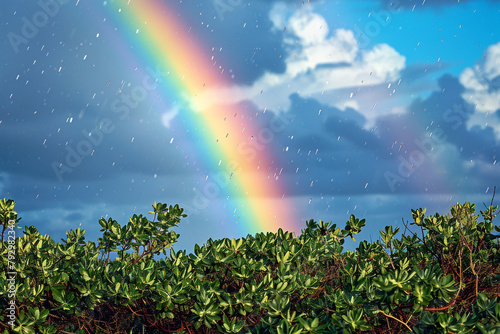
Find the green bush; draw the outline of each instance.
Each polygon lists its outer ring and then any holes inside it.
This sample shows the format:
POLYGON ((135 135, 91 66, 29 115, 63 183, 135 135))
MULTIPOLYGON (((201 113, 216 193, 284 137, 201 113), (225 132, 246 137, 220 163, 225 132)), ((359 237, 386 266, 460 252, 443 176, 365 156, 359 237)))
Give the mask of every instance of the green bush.
MULTIPOLYGON (((154 203, 152 220, 135 214, 124 227, 111 218, 99 220, 102 236, 97 243, 85 241, 85 230, 70 230, 59 244, 46 235, 42 236, 34 226, 25 226, 22 237, 11 240, 2 240, 0 278, 0 329, 5 333, 165 333, 352 333, 367 331, 385 333, 500 333, 500 256, 499 227, 492 224, 499 208, 490 205, 482 214, 483 221, 479 222, 473 204, 455 204, 448 215, 425 216, 425 209, 412 210, 413 221, 398 238, 399 228, 386 226, 379 240, 371 243, 362 240, 355 251, 343 250, 344 238, 353 238, 366 224, 352 215, 343 230, 331 223, 310 220, 299 237, 280 229, 275 233, 261 233, 238 239, 209 240, 189 254, 184 251, 174 252, 171 247, 180 236, 171 230, 186 216, 178 206, 154 203), (7 311, 15 299, 15 323, 11 326, 7 311), (12 272, 16 273, 14 299, 9 279, 12 272)), ((19 224, 13 201, 4 199, 0 204, 0 220, 3 226, 2 236, 19 224)))

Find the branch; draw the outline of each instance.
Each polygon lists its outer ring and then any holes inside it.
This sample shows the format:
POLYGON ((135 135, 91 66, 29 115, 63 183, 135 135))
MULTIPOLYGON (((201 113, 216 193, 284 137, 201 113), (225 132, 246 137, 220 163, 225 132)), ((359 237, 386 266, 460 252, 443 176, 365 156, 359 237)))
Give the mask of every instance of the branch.
POLYGON ((407 325, 408 324, 398 319, 391 315, 386 314, 384 311, 380 310, 379 309, 378 313, 382 313, 383 315, 387 317, 395 320, 402 324, 406 327, 407 327, 408 330, 413 333, 412 329, 407 325))
POLYGON ((455 303, 456 297, 453 297, 449 305, 439 308, 430 308, 424 307, 423 310, 428 311, 443 311, 447 309, 453 305, 455 303))
POLYGON ((493 206, 493 203, 495 195, 496 190, 496 186, 494 186, 494 189, 492 199, 490 205, 491 206, 493 206))
POLYGON ((386 253, 391 263, 393 269, 395 270, 395 266, 393 262, 392 258, 389 254, 384 248, 384 246, 383 248, 381 244, 381 246, 382 250, 386 253))
POLYGON ((407 230, 414 235, 417 235, 418 238, 418 236, 417 233, 414 232, 410 230, 409 226, 408 228, 408 223, 405 224, 404 220, 402 217, 402 222, 405 227, 405 232, 404 230, 403 234, 406 233, 406 229, 407 230))

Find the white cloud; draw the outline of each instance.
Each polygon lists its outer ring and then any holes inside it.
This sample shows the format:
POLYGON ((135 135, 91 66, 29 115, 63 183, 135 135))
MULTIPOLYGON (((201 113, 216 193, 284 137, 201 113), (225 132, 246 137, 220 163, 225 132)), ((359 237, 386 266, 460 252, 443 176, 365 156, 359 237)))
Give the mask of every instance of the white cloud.
POLYGON ((289 11, 289 7, 284 3, 278 2, 272 8, 269 13, 269 17, 274 26, 275 30, 281 30, 285 29, 287 22, 287 12, 289 11))
POLYGON ((326 38, 328 34, 328 25, 325 19, 321 15, 307 11, 299 11, 295 13, 289 21, 291 31, 293 31, 296 36, 300 38, 303 45, 317 45, 322 43, 326 38))
POLYGON ((489 126, 493 128, 500 141, 500 119, 493 113, 500 109, 500 85, 498 81, 500 74, 500 42, 492 45, 486 50, 485 57, 480 60, 473 66, 465 69, 461 74, 459 78, 460 82, 466 89, 462 96, 466 100, 475 106, 475 113, 470 119, 467 125, 469 128, 475 125, 479 125, 483 128, 489 126))
POLYGON ((285 59, 286 69, 284 73, 266 73, 249 86, 235 86, 222 89, 209 90, 195 98, 196 110, 219 102, 234 103, 244 100, 250 100, 257 105, 260 110, 269 109, 277 112, 288 111, 291 105, 289 97, 293 94, 297 94, 304 98, 316 98, 323 103, 340 108, 373 105, 373 101, 363 101, 359 96, 354 98, 345 93, 339 94, 340 89, 365 87, 372 85, 386 84, 397 81, 401 72, 405 67, 406 59, 390 46, 386 44, 379 44, 368 50, 360 50, 353 32, 345 29, 340 29, 330 32, 327 22, 324 17, 311 11, 310 6, 296 11, 290 15, 290 10, 284 3, 279 3, 274 6, 269 15, 276 29, 283 30, 286 26, 284 41, 287 54, 285 59))
POLYGON ((170 123, 175 117, 178 114, 179 110, 179 109, 176 105, 174 108, 167 112, 162 115, 161 119, 162 123, 165 127, 170 128, 170 123))

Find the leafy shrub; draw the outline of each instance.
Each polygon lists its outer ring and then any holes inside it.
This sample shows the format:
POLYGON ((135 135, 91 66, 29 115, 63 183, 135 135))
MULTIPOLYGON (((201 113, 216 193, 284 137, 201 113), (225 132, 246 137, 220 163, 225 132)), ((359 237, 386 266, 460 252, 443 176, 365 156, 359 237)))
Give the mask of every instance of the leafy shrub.
MULTIPOLYGON (((14 245, 2 239, 0 278, 0 329, 7 333, 56 333, 60 331, 76 333, 320 333, 354 333, 366 331, 385 333, 413 332, 418 333, 496 333, 500 331, 500 275, 499 236, 492 233, 500 231, 493 223, 498 207, 489 206, 481 214, 484 220, 479 223, 473 203, 455 204, 448 215, 425 216, 425 209, 412 210, 413 222, 405 225, 405 232, 397 239, 400 229, 386 226, 379 240, 371 243, 362 240, 355 251, 343 250, 344 239, 360 232, 366 222, 352 215, 343 230, 331 223, 310 220, 299 237, 280 229, 275 233, 260 233, 237 239, 208 240, 190 254, 170 248, 180 236, 171 230, 186 216, 181 208, 154 202, 151 220, 135 214, 124 227, 112 219, 99 219, 102 234, 97 243, 85 241, 85 230, 70 230, 59 244, 46 235, 42 236, 34 226, 26 226, 21 237, 16 238, 14 267, 17 274, 15 295, 16 325, 10 326, 6 311, 10 304, 8 277, 8 249, 14 245), (157 261, 154 256, 161 254, 165 256, 157 261)), ((0 220, 5 230, 19 223, 13 201, 4 199, 0 204, 0 220)))

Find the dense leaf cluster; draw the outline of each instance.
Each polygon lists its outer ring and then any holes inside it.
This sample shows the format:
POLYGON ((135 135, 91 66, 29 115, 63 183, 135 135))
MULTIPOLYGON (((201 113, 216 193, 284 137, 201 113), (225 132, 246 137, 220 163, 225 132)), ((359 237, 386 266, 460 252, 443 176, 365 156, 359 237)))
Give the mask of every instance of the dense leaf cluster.
MULTIPOLYGON (((362 241, 356 251, 343 250, 344 239, 360 232, 366 221, 351 217, 342 230, 332 223, 310 220, 299 237, 280 229, 275 233, 261 233, 238 239, 209 240, 202 246, 196 245, 192 254, 172 250, 171 246, 180 236, 169 229, 176 226, 185 215, 180 207, 155 202, 153 206, 153 220, 135 214, 124 227, 112 219, 99 219, 103 234, 97 244, 84 239, 85 230, 70 230, 62 243, 56 243, 47 235, 41 236, 34 226, 26 227, 22 236, 15 239, 16 305, 16 321, 13 327, 9 325, 6 310, 9 304, 8 257, 9 241, 2 242, 0 272, 0 329, 5 333, 220 333, 354 333, 366 331, 377 333, 500 333, 500 253, 499 236, 492 234, 500 231, 493 223, 498 207, 489 206, 482 214, 483 221, 479 222, 473 204, 453 205, 450 214, 425 216, 425 209, 413 210, 413 223, 405 225, 405 232, 397 238, 400 228, 385 227, 379 240, 371 243, 362 241)), ((0 204, 0 218, 5 230, 9 220, 19 223, 13 201, 4 199, 0 204)))

